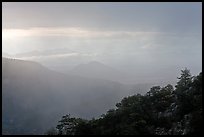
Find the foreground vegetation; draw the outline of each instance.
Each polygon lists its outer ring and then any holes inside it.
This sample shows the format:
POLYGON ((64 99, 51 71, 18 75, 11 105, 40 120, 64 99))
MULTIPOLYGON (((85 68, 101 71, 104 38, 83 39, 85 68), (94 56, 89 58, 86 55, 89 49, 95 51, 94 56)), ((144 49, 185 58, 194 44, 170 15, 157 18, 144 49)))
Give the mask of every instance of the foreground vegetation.
POLYGON ((203 124, 202 123, 202 72, 197 76, 191 76, 190 72, 187 68, 181 71, 181 76, 177 79, 179 79, 175 88, 170 84, 164 87, 156 86, 152 87, 149 92, 144 95, 139 94, 123 98, 121 102, 116 104, 117 109, 112 109, 107 112, 97 119, 87 120, 79 118, 71 117, 70 115, 66 115, 62 117, 55 129, 51 129, 45 134, 52 135, 190 135, 197 135, 202 133, 203 124))

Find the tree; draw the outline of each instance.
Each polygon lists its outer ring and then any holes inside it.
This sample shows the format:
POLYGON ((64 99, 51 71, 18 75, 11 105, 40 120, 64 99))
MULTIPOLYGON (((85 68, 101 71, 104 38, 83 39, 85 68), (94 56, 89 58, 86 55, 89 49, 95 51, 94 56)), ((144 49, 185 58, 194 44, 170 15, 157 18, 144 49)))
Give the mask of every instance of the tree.
POLYGON ((66 115, 61 118, 63 119, 59 121, 60 125, 59 123, 56 128, 58 129, 59 135, 74 135, 75 133, 75 129, 76 131, 75 127, 76 127, 78 123, 76 122, 78 122, 76 118, 71 118, 70 115, 71 114, 67 115, 66 115))
POLYGON ((192 98, 193 100, 192 95, 192 91, 193 77, 191 76, 190 69, 189 71, 186 67, 184 70, 181 70, 181 75, 178 79, 180 80, 177 83, 175 91, 176 102, 177 108, 177 114, 178 112, 177 116, 178 116, 177 118, 181 119, 186 114, 192 111, 193 107, 192 98))
POLYGON ((191 83, 192 83, 192 78, 194 77, 191 76, 190 69, 189 71, 186 67, 184 70, 181 70, 181 76, 177 78, 180 80, 178 81, 176 86, 174 87, 176 87, 176 91, 184 91, 189 88, 191 83))
MULTIPOLYGON (((111 109, 104 114, 99 119, 86 120, 78 118, 71 118, 70 115, 63 116, 59 123, 60 123, 57 127, 59 135, 149 135, 183 135, 190 134, 197 135, 201 133, 203 128, 202 119, 202 72, 196 77, 192 77, 189 70, 186 69, 181 71, 181 75, 174 91, 173 86, 169 84, 165 87, 155 86, 151 88, 149 92, 144 95, 139 94, 131 96, 125 97, 120 102, 116 104, 117 109, 111 109)), ((49 132, 53 134, 53 130, 49 132)))

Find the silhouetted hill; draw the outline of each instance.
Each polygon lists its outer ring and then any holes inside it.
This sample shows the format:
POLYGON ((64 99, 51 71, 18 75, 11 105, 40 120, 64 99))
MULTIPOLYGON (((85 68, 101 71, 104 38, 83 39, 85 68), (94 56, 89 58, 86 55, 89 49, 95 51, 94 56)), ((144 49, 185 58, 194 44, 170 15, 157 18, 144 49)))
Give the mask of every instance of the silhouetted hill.
POLYGON ((55 124, 59 120, 59 116, 68 113, 73 114, 71 115, 87 118, 97 117, 111 107, 123 97, 128 95, 127 87, 119 83, 111 81, 98 79, 86 78, 78 76, 71 75, 67 75, 50 70, 43 66, 35 62, 12 59, 2 58, 2 91, 3 99, 2 103, 3 111, 3 124, 3 133, 18 134, 32 134, 30 133, 37 134, 43 133, 46 129, 55 124))

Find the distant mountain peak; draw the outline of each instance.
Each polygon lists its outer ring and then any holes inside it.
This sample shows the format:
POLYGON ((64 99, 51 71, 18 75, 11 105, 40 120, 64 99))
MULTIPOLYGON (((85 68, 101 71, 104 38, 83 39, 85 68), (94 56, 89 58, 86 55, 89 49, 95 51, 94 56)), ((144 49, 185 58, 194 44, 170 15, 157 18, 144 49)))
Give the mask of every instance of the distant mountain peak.
POLYGON ((87 63, 77 65, 73 70, 83 70, 95 72, 96 71, 109 71, 113 72, 116 71, 114 72, 119 71, 107 65, 97 61, 92 61, 87 63))
POLYGON ((116 81, 120 81, 120 79, 124 79, 126 76, 127 78, 126 74, 125 74, 117 69, 116 69, 112 67, 97 61, 93 61, 83 64, 81 64, 77 65, 74 69, 69 72, 69 73, 80 76, 92 78, 96 78, 109 80, 116 81))

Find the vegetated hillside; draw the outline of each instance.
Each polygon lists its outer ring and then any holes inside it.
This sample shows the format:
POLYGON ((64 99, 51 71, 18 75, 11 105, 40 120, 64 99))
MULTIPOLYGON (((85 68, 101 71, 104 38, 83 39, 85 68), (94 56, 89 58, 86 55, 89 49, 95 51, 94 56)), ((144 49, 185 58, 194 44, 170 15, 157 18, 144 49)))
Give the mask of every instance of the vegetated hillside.
POLYGON ((2 124, 3 134, 42 134, 49 128, 57 123, 58 118, 62 115, 69 113, 75 116, 79 116, 84 118, 88 118, 96 117, 105 112, 123 97, 129 94, 127 86, 113 81, 85 78, 78 76, 71 75, 67 75, 50 70, 39 64, 35 62, 29 61, 25 61, 13 59, 2 58, 2 116, 2 124))
POLYGON ((117 109, 110 109, 107 113, 102 115, 101 118, 89 120, 84 120, 86 119, 72 117, 69 115, 64 115, 55 129, 51 129, 45 134, 52 135, 196 135, 203 134, 202 98, 202 73, 195 77, 192 77, 189 70, 185 68, 182 72, 178 82, 174 89, 172 85, 168 84, 168 85, 164 87, 156 86, 152 87, 149 92, 144 95, 139 94, 123 98, 121 102, 116 104, 117 109))

